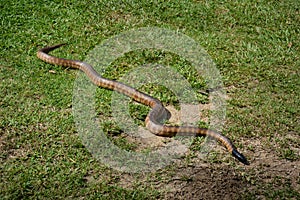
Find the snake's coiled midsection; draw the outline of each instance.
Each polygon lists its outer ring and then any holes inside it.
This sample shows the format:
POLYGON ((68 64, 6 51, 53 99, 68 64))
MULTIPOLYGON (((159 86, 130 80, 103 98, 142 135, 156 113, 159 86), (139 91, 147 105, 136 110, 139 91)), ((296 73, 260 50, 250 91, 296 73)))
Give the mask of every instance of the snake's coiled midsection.
POLYGON ((249 163, 245 157, 240 153, 239 153, 235 147, 229 139, 218 132, 208 129, 189 126, 168 126, 161 123, 164 119, 167 119, 170 115, 169 111, 164 107, 160 101, 150 96, 131 87, 119 82, 107 79, 102 77, 96 72, 92 66, 84 62, 80 61, 60 58, 47 54, 51 51, 64 45, 64 44, 56 45, 47 47, 40 49, 37 53, 37 57, 46 62, 51 64, 75 68, 80 70, 84 72, 90 79, 95 85, 105 88, 113 90, 128 96, 138 102, 151 107, 152 108, 146 118, 145 123, 147 128, 153 133, 159 136, 170 137, 180 134, 182 135, 185 134, 199 136, 208 136, 213 138, 217 140, 223 144, 232 155, 245 165, 249 165, 249 163))

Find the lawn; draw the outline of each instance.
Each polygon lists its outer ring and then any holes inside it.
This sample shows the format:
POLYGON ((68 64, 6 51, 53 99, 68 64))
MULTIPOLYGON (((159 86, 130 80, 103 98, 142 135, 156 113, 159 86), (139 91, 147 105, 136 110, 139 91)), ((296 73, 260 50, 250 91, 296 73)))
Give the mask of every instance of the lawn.
MULTIPOLYGON (((127 2, 113 1, 36 1, 26 0, 12 1, 2 0, 0 4, 1 11, 0 96, 0 199, 171 199, 175 197, 179 199, 300 199, 300 196, 300 16, 300 4, 299 0, 275 1, 185 1, 131 1, 127 2), (221 132, 230 138, 241 152, 249 159, 250 165, 245 166, 230 156, 220 144, 212 144, 213 149, 204 154, 202 146, 205 139, 194 139, 187 154, 169 165, 151 172, 133 173, 115 169, 97 159, 82 142, 74 113, 74 88, 78 79, 76 70, 48 64, 43 62, 36 57, 37 50, 45 46, 62 43, 69 44, 51 53, 60 57, 78 60, 85 60, 96 46, 126 31, 137 30, 144 27, 155 27, 179 33, 192 39, 206 51, 214 63, 222 78, 223 88, 226 93, 226 117, 221 132)), ((147 63, 152 63, 171 67, 183 76, 197 93, 196 97, 198 104, 209 105, 209 87, 202 76, 196 73, 191 62, 176 53, 158 49, 139 49, 127 53, 112 62, 99 74, 111 79, 118 80, 128 73, 147 63)), ((150 142, 141 142, 129 137, 114 118, 111 101, 115 95, 112 91, 97 87, 95 103, 96 116, 105 133, 112 143, 127 152, 148 152, 153 150, 150 142)), ((155 84, 147 84, 139 89, 161 100, 163 104, 174 109, 171 113, 175 116, 179 106, 178 100, 168 88, 155 84)), ((136 125, 143 126, 149 108, 133 102, 129 102, 129 113, 136 125)), ((196 123, 200 126, 209 126, 209 120, 204 121, 211 113, 207 110, 202 121, 196 123)), ((153 138, 160 144, 168 143, 171 139, 153 138)))

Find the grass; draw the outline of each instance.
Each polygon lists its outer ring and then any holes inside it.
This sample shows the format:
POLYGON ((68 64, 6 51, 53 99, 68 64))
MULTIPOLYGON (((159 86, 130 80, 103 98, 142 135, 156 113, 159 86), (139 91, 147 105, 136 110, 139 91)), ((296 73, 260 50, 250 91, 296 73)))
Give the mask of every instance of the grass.
MULTIPOLYGON (((32 1, 28 0, 12 1, 3 0, 0 4, 1 11, 0 94, 0 179, 0 199, 82 198, 119 199, 147 199, 163 198, 164 194, 152 185, 148 187, 147 183, 137 179, 131 183, 131 187, 123 187, 120 183, 124 174, 111 169, 95 160, 83 145, 78 137, 72 113, 72 93, 76 72, 40 62, 35 55, 38 48, 57 43, 68 43, 69 45, 58 50, 53 54, 66 58, 84 60, 89 50, 104 40, 129 29, 155 26, 178 31, 187 35, 195 40, 207 50, 222 75, 224 84, 229 96, 224 134, 229 135, 240 149, 246 152, 255 167, 250 169, 241 169, 234 164, 235 160, 225 159, 238 173, 242 173, 250 187, 242 198, 253 199, 261 195, 268 199, 285 198, 298 199, 300 192, 293 184, 300 185, 300 178, 273 174, 269 183, 265 183, 259 175, 268 169, 259 163, 255 164, 255 152, 260 142, 260 151, 270 151, 281 162, 299 163, 300 157, 299 145, 300 79, 300 39, 300 5, 297 0, 279 1, 169 1, 165 2, 149 1, 134 1, 121 4, 117 1, 32 1)), ((176 55, 168 52, 147 50, 131 52, 114 62, 105 73, 106 77, 116 79, 135 67, 150 61, 164 65, 173 66, 180 71, 196 90, 206 90, 204 81, 189 70, 190 63, 176 55)), ((127 150, 134 150, 136 145, 125 141, 122 136, 117 137, 122 131, 111 118, 112 114, 110 108, 111 92, 100 88, 97 92, 97 112, 105 124, 107 133, 112 136, 115 144, 127 150)), ((142 90, 160 99, 166 104, 176 105, 177 100, 167 89, 151 85, 147 85, 142 90)), ((131 114, 141 125, 149 109, 143 106, 132 104, 131 114)), ((209 162, 219 166, 221 155, 213 152, 209 162)), ((198 98, 201 103, 207 103, 207 97, 199 94, 198 98)), ((174 173, 172 167, 166 170, 170 174, 174 173)), ((153 179, 160 181, 159 175, 155 174, 153 179)), ((190 180, 190 176, 183 179, 190 180)))

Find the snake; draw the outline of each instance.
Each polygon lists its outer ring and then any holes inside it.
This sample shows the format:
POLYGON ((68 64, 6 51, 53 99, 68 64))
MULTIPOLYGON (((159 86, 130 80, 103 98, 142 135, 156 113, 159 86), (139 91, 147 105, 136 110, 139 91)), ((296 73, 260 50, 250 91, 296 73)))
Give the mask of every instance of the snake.
POLYGON ((92 66, 85 62, 77 60, 74 60, 56 57, 49 54, 49 52, 67 44, 56 44, 58 45, 49 46, 42 48, 37 51, 37 57, 43 61, 50 64, 55 65, 71 68, 78 69, 84 72, 91 81, 96 85, 100 87, 116 91, 127 96, 131 98, 137 102, 145 105, 151 107, 151 108, 145 120, 145 125, 148 130, 154 134, 158 136, 167 137, 173 137, 177 135, 191 134, 197 137, 209 137, 214 139, 220 142, 227 150, 234 157, 239 161, 245 165, 249 165, 249 163, 245 156, 238 151, 229 138, 223 135, 219 132, 206 128, 201 128, 194 126, 176 126, 166 125, 162 122, 167 119, 171 116, 170 112, 164 107, 161 101, 153 97, 134 88, 120 82, 102 77, 92 66))

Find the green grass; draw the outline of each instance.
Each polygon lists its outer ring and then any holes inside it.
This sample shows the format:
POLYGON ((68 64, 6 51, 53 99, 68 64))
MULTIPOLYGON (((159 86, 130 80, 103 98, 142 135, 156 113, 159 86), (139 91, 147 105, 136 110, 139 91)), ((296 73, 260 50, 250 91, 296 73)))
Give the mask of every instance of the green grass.
MULTIPOLYGON (((131 187, 122 187, 119 183, 124 174, 113 170, 95 160, 83 145, 78 137, 72 114, 72 99, 73 85, 76 75, 75 70, 69 70, 43 63, 36 56, 36 52, 40 47, 61 43, 70 44, 52 53, 61 57, 84 60, 89 51, 104 40, 122 32, 134 28, 156 26, 181 32, 192 38, 205 48, 216 64, 222 75, 224 84, 230 98, 227 102, 227 116, 224 131, 254 164, 253 168, 240 169, 233 159, 225 159, 238 174, 244 173, 245 182, 251 186, 242 198, 255 199, 256 195, 264 195, 267 199, 290 198, 298 199, 300 192, 291 182, 300 186, 299 177, 282 177, 285 181, 278 182, 278 178, 275 173, 268 184, 258 175, 269 169, 262 164, 255 162, 256 144, 261 143, 260 151, 271 151, 279 161, 295 163, 296 167, 300 160, 299 140, 300 132, 299 120, 300 106, 300 5, 297 0, 279 1, 167 1, 135 1, 124 3, 117 1, 34 1, 27 0, 12 1, 2 0, 0 4, 1 36, 0 67, 0 199, 86 198, 91 199, 149 199, 164 198, 164 193, 137 178, 131 187)), ((107 78, 117 79, 133 68, 149 61, 175 67, 190 83, 197 90, 207 89, 202 79, 191 72, 190 63, 176 55, 168 52, 147 50, 131 52, 114 62, 105 73, 107 78)), ((97 112, 105 124, 105 130, 113 139, 115 144, 127 150, 134 150, 137 146, 125 141, 123 137, 114 137, 122 132, 112 118, 110 107, 111 92, 100 88, 97 92, 97 112)), ((177 100, 168 89, 148 84, 143 90, 160 99, 166 104, 177 105, 177 100)), ((141 125, 149 109, 143 106, 131 105, 131 114, 141 125)), ((219 166, 222 155, 213 152, 209 162, 219 166)), ((199 94, 198 98, 201 103, 207 102, 207 97, 199 94)), ((152 179, 160 181, 157 173, 152 179)))

